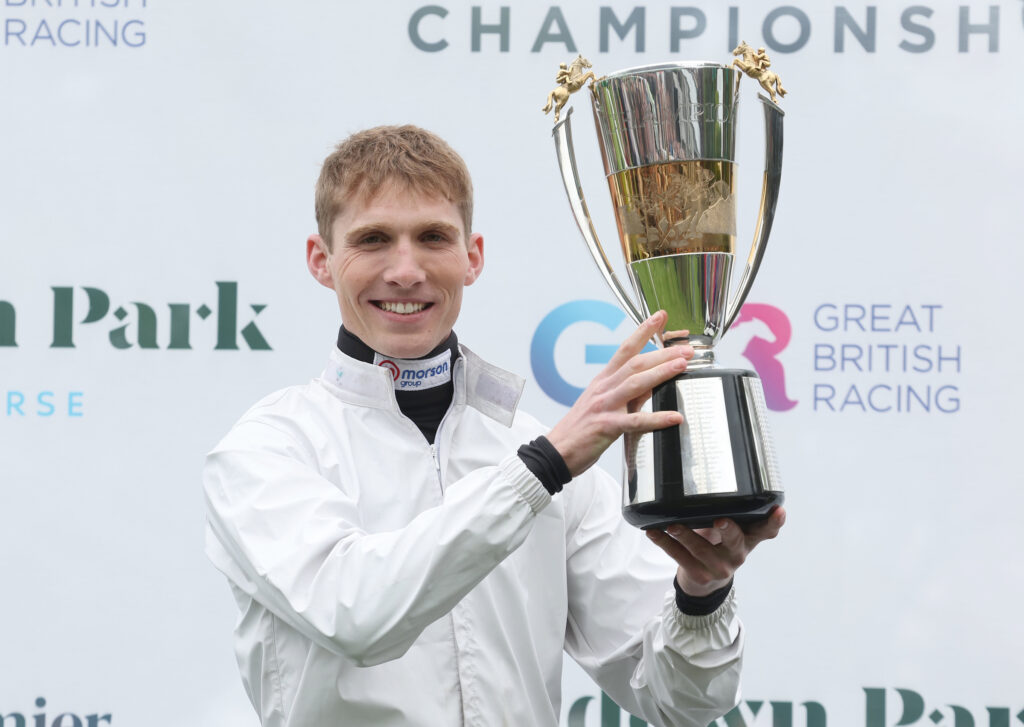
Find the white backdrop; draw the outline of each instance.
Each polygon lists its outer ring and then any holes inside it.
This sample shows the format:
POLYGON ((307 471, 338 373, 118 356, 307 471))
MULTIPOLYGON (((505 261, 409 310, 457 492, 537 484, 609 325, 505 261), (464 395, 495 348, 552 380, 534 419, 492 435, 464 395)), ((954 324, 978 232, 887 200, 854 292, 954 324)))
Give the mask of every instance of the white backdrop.
MULTIPOLYGON (((1016 556, 1022 550, 1017 365, 1024 352, 1011 318, 1024 301, 1019 284, 1024 105, 1019 77, 1024 31, 1020 0, 892 5, 696 1, 676 11, 667 3, 479 3, 450 0, 355 3, 194 0, 2 0, 0 21, 0 548, 3 553, 0 705, 5 727, 90 725, 241 727, 255 724, 230 651, 235 610, 224 581, 203 558, 199 475, 204 454, 251 403, 269 391, 316 376, 334 339, 338 317, 332 294, 309 280, 303 258, 305 236, 314 230, 312 188, 322 158, 345 134, 379 123, 416 123, 449 138, 475 173, 477 230, 485 234, 487 262, 483 279, 468 292, 458 332, 479 353, 529 377, 524 408, 553 423, 565 409, 530 365, 531 344, 554 361, 560 377, 579 387, 597 370, 583 358, 586 345, 616 343, 626 332, 581 319, 555 341, 533 339, 543 318, 568 301, 612 301, 585 254, 558 180, 548 117, 539 112, 558 65, 582 51, 600 72, 671 59, 727 59, 736 39, 767 47, 788 90, 783 186, 774 233, 744 322, 722 342, 722 360, 759 369, 779 397, 771 420, 788 494, 785 536, 757 551, 737 581, 748 635, 743 704, 722 725, 1007 727, 1024 723, 1024 586, 1016 556), (643 21, 602 44, 602 12, 643 21)), ((751 236, 763 155, 754 83, 746 81, 741 134, 741 246, 751 236)), ((592 206, 609 243, 614 230, 587 111, 577 100, 577 139, 592 206)), ((563 710, 587 698, 586 725, 620 723, 578 671, 568 669, 563 710)))

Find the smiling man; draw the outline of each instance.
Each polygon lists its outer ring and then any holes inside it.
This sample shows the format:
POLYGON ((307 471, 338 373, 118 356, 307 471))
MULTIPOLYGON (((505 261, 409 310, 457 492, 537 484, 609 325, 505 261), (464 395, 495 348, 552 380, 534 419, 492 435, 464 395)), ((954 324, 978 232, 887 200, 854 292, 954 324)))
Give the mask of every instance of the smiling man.
POLYGON ((404 725, 558 725, 563 653, 575 659, 618 704, 653 724, 705 726, 736 703, 743 637, 732 589, 733 574, 755 545, 778 534, 783 511, 745 532, 726 519, 703 533, 675 527, 645 535, 623 523, 617 483, 591 465, 623 432, 649 431, 681 423, 678 413, 647 414, 638 409, 653 387, 684 370, 693 350, 685 345, 641 354, 646 343, 665 323, 664 313, 655 314, 634 332, 561 421, 550 430, 518 409, 523 380, 478 358, 453 333, 465 287, 477 281, 484 267, 483 237, 472 232, 472 188, 466 165, 444 141, 418 128, 405 126, 370 129, 346 139, 324 163, 316 191, 317 233, 306 240, 307 264, 314 279, 336 292, 343 323, 323 374, 311 383, 276 392, 251 408, 209 455, 203 478, 208 507, 207 553, 229 582, 241 612, 236 631, 236 653, 247 692, 264 726, 404 725))

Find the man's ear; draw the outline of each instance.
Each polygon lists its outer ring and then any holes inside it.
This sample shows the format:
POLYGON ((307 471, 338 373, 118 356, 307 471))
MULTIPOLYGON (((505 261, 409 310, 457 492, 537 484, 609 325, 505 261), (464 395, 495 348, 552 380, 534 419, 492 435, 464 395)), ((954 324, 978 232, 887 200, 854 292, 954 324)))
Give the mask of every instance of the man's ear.
POLYGON ((484 257, 483 236, 479 233, 474 233, 470 235, 467 247, 469 265, 463 285, 470 285, 479 277, 482 272, 484 264, 484 257))
POLYGON ((328 264, 329 256, 326 244, 319 234, 313 234, 308 237, 306 254, 307 260, 307 266, 311 274, 320 284, 333 290, 334 284, 332 273, 328 264))

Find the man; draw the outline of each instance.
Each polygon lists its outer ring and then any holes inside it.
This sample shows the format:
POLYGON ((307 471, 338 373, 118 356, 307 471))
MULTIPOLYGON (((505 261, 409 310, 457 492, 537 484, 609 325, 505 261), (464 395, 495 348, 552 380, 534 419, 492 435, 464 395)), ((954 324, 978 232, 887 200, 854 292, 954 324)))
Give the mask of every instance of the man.
POLYGON ((782 511, 746 533, 728 520, 701 534, 679 527, 647 535, 669 558, 621 519, 619 485, 590 465, 623 433, 677 425, 679 414, 638 411, 653 386, 683 371, 693 351, 686 345, 640 354, 666 318, 656 313, 632 334, 563 419, 549 431, 517 408, 523 382, 458 345, 453 332, 465 286, 475 282, 484 267, 483 238, 471 232, 472 188, 464 162, 440 138, 414 127, 380 127, 351 136, 324 162, 315 197, 319 233, 307 240, 307 264, 315 280, 337 292, 343 325, 325 372, 316 381, 273 394, 253 407, 210 454, 204 476, 209 515, 207 553, 229 580, 241 611, 235 648, 247 692, 264 726, 387 725, 557 725, 563 649, 579 662, 619 704, 654 724, 705 726, 736 703, 742 639, 731 589, 732 574, 753 546, 779 532, 782 511))

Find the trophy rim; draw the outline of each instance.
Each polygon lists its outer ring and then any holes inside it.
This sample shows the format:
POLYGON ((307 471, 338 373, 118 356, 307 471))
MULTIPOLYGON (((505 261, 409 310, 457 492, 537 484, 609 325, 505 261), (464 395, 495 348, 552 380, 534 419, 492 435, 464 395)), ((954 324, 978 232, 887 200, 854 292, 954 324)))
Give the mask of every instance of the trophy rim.
POLYGON ((672 61, 631 67, 612 72, 608 74, 597 83, 599 83, 603 81, 628 75, 674 69, 686 69, 691 70, 708 68, 727 69, 733 68, 731 65, 724 64, 711 61, 672 61))

